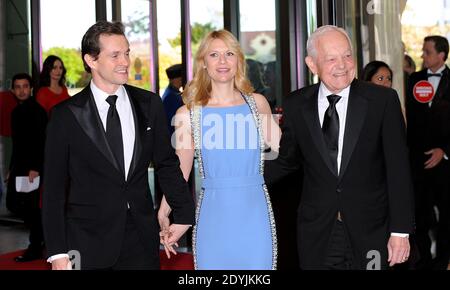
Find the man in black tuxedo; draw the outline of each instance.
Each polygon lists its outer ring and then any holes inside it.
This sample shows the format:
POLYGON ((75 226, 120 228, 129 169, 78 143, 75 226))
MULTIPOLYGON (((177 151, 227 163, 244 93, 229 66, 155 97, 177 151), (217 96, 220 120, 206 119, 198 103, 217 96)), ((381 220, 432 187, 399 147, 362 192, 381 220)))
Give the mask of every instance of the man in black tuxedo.
POLYGON ((122 24, 102 21, 89 28, 82 40, 82 56, 86 70, 92 74, 92 81, 84 90, 54 108, 48 128, 45 155, 45 169, 43 207, 43 225, 48 254, 53 269, 66 269, 69 264, 67 251, 78 250, 81 258, 81 269, 159 269, 159 232, 148 182, 148 167, 152 161, 159 181, 174 214, 175 234, 182 235, 194 221, 194 203, 179 166, 179 161, 169 141, 165 114, 161 99, 155 94, 126 84, 130 65, 129 44, 124 34, 122 24))
POLYGON ((16 191, 16 176, 27 176, 30 182, 37 182, 35 178, 42 176, 44 153, 45 132, 47 124, 47 114, 31 95, 32 85, 32 77, 26 73, 20 73, 13 76, 12 81, 12 92, 18 103, 11 114, 12 146, 12 152, 10 166, 10 170, 8 174, 8 187, 7 206, 21 210, 17 213, 23 216, 25 223, 30 230, 29 239, 30 243, 27 249, 22 255, 15 257, 15 261, 20 262, 26 262, 42 258, 44 243, 41 217, 40 200, 40 192, 39 188, 30 192, 25 193, 16 191))
POLYGON ((413 230, 413 198, 406 143, 406 133, 398 97, 394 90, 355 80, 355 66, 350 39, 343 29, 333 26, 324 26, 317 29, 308 40, 306 62, 310 70, 320 78, 320 83, 292 92, 284 101, 284 125, 279 156, 275 161, 267 162, 266 181, 271 184, 288 173, 302 168, 304 172, 303 188, 298 214, 298 245, 300 268, 305 269, 386 269, 389 261, 390 266, 407 261, 409 254, 408 234, 413 230))
POLYGON ((410 76, 406 102, 407 106, 407 125, 408 145, 410 149, 410 159, 414 183, 416 206, 416 220, 417 226, 415 238, 420 255, 420 259, 415 268, 426 268, 447 269, 450 257, 450 170, 448 158, 450 154, 450 70, 445 64, 449 51, 449 44, 447 38, 440 36, 427 36, 424 41, 422 58, 425 69, 410 76), (432 100, 427 103, 420 102, 414 97, 413 90, 415 85, 422 80, 430 82, 434 88, 435 94, 432 100), (431 260, 431 243, 429 232, 432 225, 434 212, 433 205, 437 206, 439 213, 436 242, 436 257, 433 264, 431 260))

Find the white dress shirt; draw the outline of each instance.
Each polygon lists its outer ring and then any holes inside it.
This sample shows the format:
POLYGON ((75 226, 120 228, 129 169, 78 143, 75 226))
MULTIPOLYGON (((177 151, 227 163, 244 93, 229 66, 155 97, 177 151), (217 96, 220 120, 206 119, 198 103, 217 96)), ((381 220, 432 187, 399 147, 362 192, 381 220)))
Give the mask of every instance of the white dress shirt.
MULTIPOLYGON (((125 174, 125 179, 126 181, 133 154, 135 139, 135 126, 132 108, 128 95, 124 86, 120 86, 114 94, 118 96, 116 103, 116 108, 120 118, 123 142, 125 174)), ((106 133, 106 127, 107 115, 110 105, 106 100, 110 94, 103 91, 96 86, 91 80, 90 87, 94 97, 95 103, 105 131, 106 133)), ((46 261, 50 263, 55 260, 61 258, 69 258, 68 254, 58 254, 50 257, 46 261)))
MULTIPOLYGON (((335 94, 342 97, 337 103, 336 106, 336 110, 338 114, 339 118, 339 127, 338 148, 337 163, 338 173, 339 175, 342 156, 342 150, 344 141, 344 137, 346 121, 347 112, 349 96, 350 92, 350 85, 340 92, 335 94)), ((318 107, 319 121, 322 128, 325 112, 329 106, 329 102, 327 98, 328 95, 332 95, 333 93, 329 91, 322 81, 319 88, 318 101, 318 107)), ((391 233, 391 236, 405 237, 409 237, 409 234, 401 233, 391 233)))
MULTIPOLYGON (((125 180, 126 180, 133 155, 135 139, 135 126, 133 113, 128 95, 124 86, 120 86, 114 94, 118 96, 116 103, 116 107, 120 118, 123 142, 125 174, 125 180)), ((106 127, 107 115, 110 105, 106 100, 110 94, 104 92, 97 87, 93 81, 91 81, 90 86, 105 132, 106 132, 106 127)))
MULTIPOLYGON (((337 102, 336 106, 336 110, 338 114, 339 118, 339 129, 338 146, 337 165, 338 173, 339 175, 342 156, 342 151, 343 145, 346 120, 348 101, 350 89, 350 85, 339 93, 335 95, 341 96, 341 99, 337 102)), ((327 98, 328 95, 334 94, 330 92, 322 82, 320 85, 318 99, 318 111, 321 128, 322 127, 325 113, 329 106, 329 102, 327 98)))

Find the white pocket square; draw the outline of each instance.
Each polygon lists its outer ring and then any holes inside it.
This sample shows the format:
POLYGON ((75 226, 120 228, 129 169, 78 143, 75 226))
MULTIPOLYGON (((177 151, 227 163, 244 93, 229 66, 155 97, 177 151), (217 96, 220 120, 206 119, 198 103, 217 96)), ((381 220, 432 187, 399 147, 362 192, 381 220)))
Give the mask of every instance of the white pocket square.
POLYGON ((151 127, 148 127, 147 126, 146 131, 150 131, 151 129, 151 127))

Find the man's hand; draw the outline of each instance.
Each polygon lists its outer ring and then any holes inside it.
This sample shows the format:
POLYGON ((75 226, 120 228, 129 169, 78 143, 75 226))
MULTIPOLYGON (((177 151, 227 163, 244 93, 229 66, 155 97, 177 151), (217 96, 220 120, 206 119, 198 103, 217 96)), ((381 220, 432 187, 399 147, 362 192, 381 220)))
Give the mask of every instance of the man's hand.
POLYGON ((52 262, 52 270, 65 270, 72 269, 72 266, 70 261, 69 258, 65 257, 64 258, 60 258, 53 261, 52 262))
POLYGON ((29 173, 29 180, 31 184, 35 178, 39 176, 39 172, 32 170, 30 170, 29 173))
POLYGON ((388 253, 389 257, 388 258, 389 266, 391 267, 397 264, 403 263, 407 261, 409 257, 410 251, 410 246, 408 237, 404 237, 391 236, 388 242, 388 253))
POLYGON ((442 160, 445 154, 443 150, 439 148, 436 148, 429 151, 425 152, 426 155, 431 155, 431 156, 425 163, 425 169, 431 169, 438 165, 442 160))

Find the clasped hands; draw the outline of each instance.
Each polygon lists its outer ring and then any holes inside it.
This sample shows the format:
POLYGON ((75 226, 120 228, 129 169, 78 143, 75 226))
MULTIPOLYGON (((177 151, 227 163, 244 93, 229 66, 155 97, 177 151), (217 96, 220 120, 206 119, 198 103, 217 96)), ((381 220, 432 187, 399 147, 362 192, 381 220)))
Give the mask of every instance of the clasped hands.
POLYGON ((175 248, 178 247, 178 241, 188 229, 189 229, 190 225, 180 224, 170 224, 169 216, 168 213, 162 213, 162 211, 158 211, 158 220, 161 230, 159 234, 160 238, 160 242, 164 247, 165 253, 170 260, 171 254, 169 253, 177 254, 175 248))

